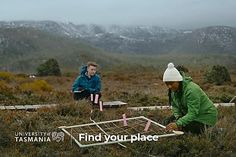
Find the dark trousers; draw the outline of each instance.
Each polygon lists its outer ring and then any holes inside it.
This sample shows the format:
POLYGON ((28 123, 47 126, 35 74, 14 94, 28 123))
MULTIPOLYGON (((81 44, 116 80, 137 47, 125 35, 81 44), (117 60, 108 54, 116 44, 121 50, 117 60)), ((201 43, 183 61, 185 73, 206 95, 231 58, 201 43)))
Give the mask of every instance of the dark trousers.
POLYGON ((90 92, 88 90, 84 90, 84 91, 76 93, 73 93, 73 96, 74 100, 78 100, 87 99, 90 97, 90 92))
MULTIPOLYGON (((190 132, 194 134, 200 134, 204 133, 205 129, 209 127, 208 125, 195 121, 193 121, 191 122, 185 126, 183 128, 182 126, 182 131, 186 132, 190 132)), ((163 124, 166 125, 167 125, 172 122, 176 122, 177 120, 173 114, 172 116, 168 117, 165 120, 164 118, 163 124)))
MULTIPOLYGON (((74 100, 90 99, 91 93, 87 90, 85 90, 79 93, 73 93, 73 96, 74 100)), ((101 93, 96 93, 100 95, 99 96, 98 101, 101 97, 101 93)), ((95 94, 93 94, 93 100, 96 100, 95 99, 95 94)), ((94 105, 94 101, 93 102, 94 105)))

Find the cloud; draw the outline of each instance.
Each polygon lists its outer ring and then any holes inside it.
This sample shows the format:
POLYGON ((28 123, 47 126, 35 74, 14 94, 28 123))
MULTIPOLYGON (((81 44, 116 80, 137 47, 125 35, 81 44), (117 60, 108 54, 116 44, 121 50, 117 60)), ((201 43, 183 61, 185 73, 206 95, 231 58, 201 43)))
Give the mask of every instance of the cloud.
POLYGON ((0 7, 0 20, 43 20, 68 21, 78 24, 87 24, 91 23, 107 25, 111 24, 134 25, 153 25, 185 28, 192 27, 198 27, 212 25, 225 25, 236 26, 236 22, 234 16, 236 13, 236 1, 232 0, 158 0, 86 0, 56 0, 52 1, 42 0, 38 1, 34 0, 10 0, 6 1, 2 0, 0 7))

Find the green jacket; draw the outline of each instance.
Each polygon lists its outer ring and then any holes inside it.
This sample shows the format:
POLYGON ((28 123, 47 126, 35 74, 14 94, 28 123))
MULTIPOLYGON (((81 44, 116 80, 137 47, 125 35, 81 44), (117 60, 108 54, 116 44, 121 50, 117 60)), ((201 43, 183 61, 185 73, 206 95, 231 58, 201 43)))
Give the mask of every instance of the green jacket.
POLYGON ((177 126, 185 126, 191 122, 194 121, 200 122, 211 126, 215 125, 215 124, 217 120, 217 115, 218 113, 216 108, 213 104, 213 103, 208 97, 205 93, 198 85, 194 83, 190 77, 185 77, 183 81, 182 82, 182 89, 176 92, 171 92, 171 99, 172 111, 174 115, 178 120, 176 121, 177 126))

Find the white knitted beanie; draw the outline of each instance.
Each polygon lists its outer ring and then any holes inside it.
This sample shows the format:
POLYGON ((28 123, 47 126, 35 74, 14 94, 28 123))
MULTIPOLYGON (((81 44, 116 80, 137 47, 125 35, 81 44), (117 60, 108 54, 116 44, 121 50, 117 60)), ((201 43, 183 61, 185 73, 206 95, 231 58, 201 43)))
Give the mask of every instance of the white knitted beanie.
POLYGON ((176 81, 183 81, 183 78, 177 69, 175 68, 173 63, 169 63, 167 68, 164 73, 163 78, 163 82, 176 81))

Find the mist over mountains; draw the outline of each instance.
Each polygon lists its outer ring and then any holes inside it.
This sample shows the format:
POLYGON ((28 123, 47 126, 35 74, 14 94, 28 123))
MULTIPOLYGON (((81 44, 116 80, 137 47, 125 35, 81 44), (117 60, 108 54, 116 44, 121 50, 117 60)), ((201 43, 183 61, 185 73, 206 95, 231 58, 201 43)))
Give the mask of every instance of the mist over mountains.
MULTIPOLYGON (((76 25, 72 23, 65 23, 50 21, 12 21, 10 22, 0 22, 0 28, 10 28, 14 29, 25 28, 31 28, 47 32, 51 34, 58 35, 75 39, 79 39, 84 42, 96 47, 103 49, 110 52, 126 53, 137 54, 156 54, 179 53, 198 53, 202 54, 211 53, 223 53, 236 54, 236 28, 225 26, 212 26, 191 30, 182 30, 172 29, 155 26, 118 26, 120 25, 103 26, 92 24, 94 25, 76 25)), ((1 41, 5 39, 0 35, 1 41)))
POLYGON ((172 61, 181 64, 192 64, 200 66, 211 65, 220 63, 231 66, 236 64, 236 28, 224 26, 215 26, 191 30, 178 30, 153 26, 122 26, 114 25, 106 27, 97 25, 76 25, 72 23, 63 23, 51 21, 14 21, 12 22, 0 22, 0 70, 11 71, 34 72, 37 66, 50 58, 54 58, 58 60, 60 65, 67 70, 78 69, 79 66, 85 63, 89 60, 94 60, 104 67, 125 65, 128 67, 132 65, 155 66, 165 65, 167 62, 172 61))

